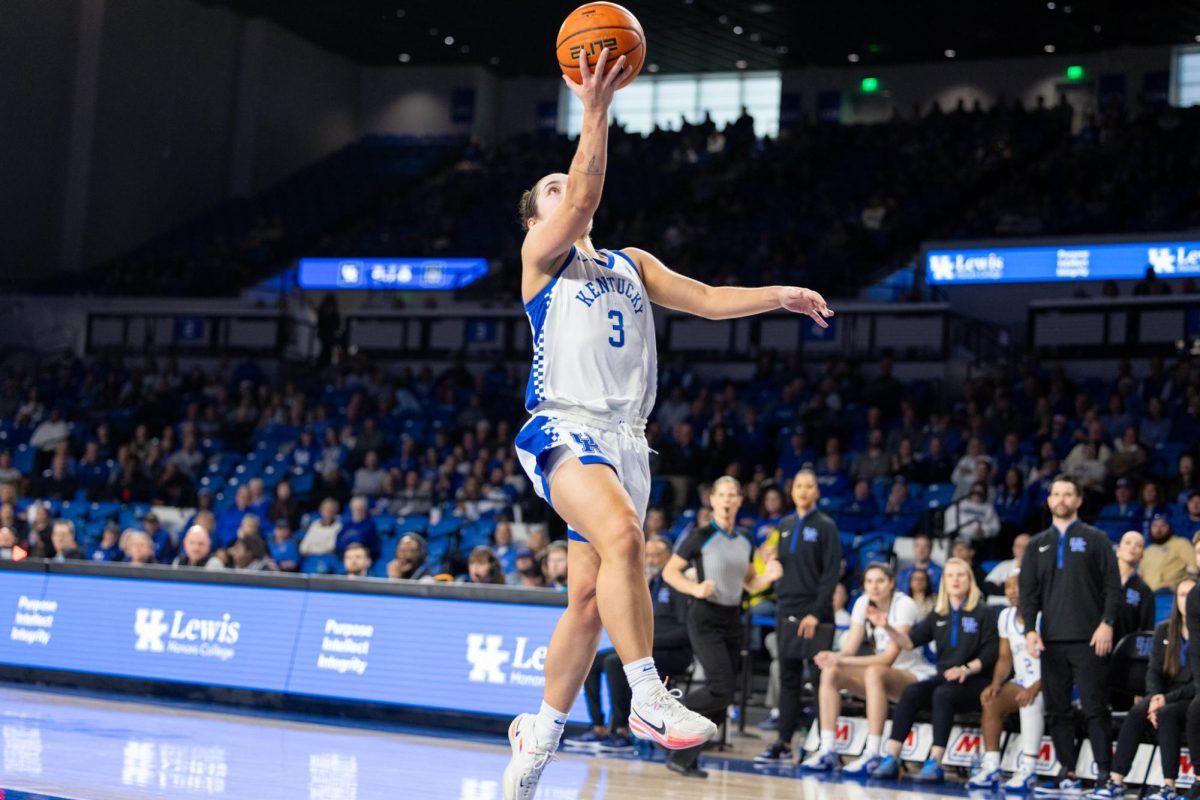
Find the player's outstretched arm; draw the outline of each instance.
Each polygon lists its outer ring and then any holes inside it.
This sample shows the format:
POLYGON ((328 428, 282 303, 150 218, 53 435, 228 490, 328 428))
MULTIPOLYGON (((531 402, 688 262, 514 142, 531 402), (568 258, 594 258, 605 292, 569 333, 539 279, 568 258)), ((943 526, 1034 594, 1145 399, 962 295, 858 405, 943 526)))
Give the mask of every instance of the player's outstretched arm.
POLYGON ((782 309, 810 316, 820 327, 829 327, 825 320, 834 314, 820 294, 809 289, 787 286, 773 286, 753 288, 741 287, 714 287, 673 271, 651 254, 637 248, 625 248, 624 252, 632 258, 642 274, 651 301, 658 305, 714 320, 737 318, 782 309))
POLYGON ((586 233, 601 199, 607 160, 608 112, 616 88, 626 76, 625 56, 621 56, 609 72, 604 72, 609 50, 605 47, 598 57, 595 69, 589 69, 585 52, 580 52, 580 71, 582 83, 576 84, 564 75, 563 79, 571 91, 582 102, 584 110, 581 132, 575 156, 571 164, 562 202, 544 221, 530 228, 522 247, 522 263, 544 269, 552 267, 579 237, 586 233))

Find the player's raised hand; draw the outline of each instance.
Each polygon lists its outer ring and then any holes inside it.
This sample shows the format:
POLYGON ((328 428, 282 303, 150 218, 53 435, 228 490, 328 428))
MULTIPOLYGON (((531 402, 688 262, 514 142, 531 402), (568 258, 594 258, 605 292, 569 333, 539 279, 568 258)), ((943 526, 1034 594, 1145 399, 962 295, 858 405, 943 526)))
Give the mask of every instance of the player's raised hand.
POLYGON ((627 75, 626 58, 623 54, 606 74, 605 68, 610 51, 606 46, 601 51, 594 69, 588 67, 586 50, 581 49, 579 55, 579 69, 582 82, 577 84, 564 74, 563 79, 571 92, 580 99, 586 110, 606 110, 611 103, 616 88, 627 75))
POLYGON ((834 316, 834 312, 828 307, 824 298, 818 293, 812 290, 800 287, 786 287, 780 287, 780 305, 786 310, 810 316, 820 327, 827 328, 829 324, 824 320, 834 316))

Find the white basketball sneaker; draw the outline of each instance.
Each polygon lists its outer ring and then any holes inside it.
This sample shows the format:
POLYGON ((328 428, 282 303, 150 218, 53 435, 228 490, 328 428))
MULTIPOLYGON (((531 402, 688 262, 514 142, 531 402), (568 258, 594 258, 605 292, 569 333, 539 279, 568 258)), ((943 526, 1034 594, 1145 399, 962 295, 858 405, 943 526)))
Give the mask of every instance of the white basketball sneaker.
POLYGON ((535 795, 540 777, 545 767, 554 757, 554 750, 539 747, 535 739, 534 730, 535 715, 521 714, 514 719, 509 728, 509 739, 513 757, 503 773, 502 782, 505 800, 532 800, 535 795))
POLYGON ((653 741, 670 750, 685 749, 701 745, 717 735, 717 727, 712 721, 684 707, 679 700, 683 693, 679 690, 668 690, 663 684, 658 684, 647 702, 639 703, 636 698, 632 701, 629 722, 629 730, 636 738, 653 741))

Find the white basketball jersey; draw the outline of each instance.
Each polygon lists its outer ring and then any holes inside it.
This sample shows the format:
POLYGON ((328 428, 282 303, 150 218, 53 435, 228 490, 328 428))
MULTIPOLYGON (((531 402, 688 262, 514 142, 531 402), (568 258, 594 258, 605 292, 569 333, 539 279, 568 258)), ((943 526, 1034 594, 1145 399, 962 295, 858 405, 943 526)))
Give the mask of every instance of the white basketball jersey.
POLYGON ((1040 680, 1040 659, 1033 657, 1028 650, 1025 638, 1025 629, 1017 623, 1017 607, 1010 607, 1002 610, 998 620, 999 633, 1008 640, 1012 654, 1014 674, 1013 681, 1023 688, 1027 688, 1040 680))
POLYGON ((634 420, 648 417, 656 398, 657 374, 655 332, 650 302, 638 269, 625 253, 600 250, 601 261, 594 260, 573 246, 552 279, 525 308, 531 324, 534 354, 526 396, 526 409, 532 413, 560 410, 580 410, 598 415, 634 420))

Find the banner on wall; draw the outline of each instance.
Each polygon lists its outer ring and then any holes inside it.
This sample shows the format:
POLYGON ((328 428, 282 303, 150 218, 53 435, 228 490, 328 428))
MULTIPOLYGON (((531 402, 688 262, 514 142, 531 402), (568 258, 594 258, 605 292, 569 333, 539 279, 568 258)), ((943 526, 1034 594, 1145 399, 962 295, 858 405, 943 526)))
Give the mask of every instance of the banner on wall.
POLYGON ((934 247, 925 251, 926 279, 930 285, 983 284, 1135 279, 1142 278, 1151 266, 1158 276, 1166 278, 1200 276, 1200 240, 1181 239, 1114 243, 1090 243, 1076 240, 1068 243, 1030 246, 972 247, 934 247))
MULTIPOLYGON (((537 710, 543 697, 545 655, 562 607, 476 601, 72 575, 5 572, 0 585, 0 612, 9 624, 9 635, 0 639, 0 663, 17 666, 248 689, 425 708, 500 715, 537 710)), ((570 711, 571 721, 589 722, 582 697, 570 711)))

